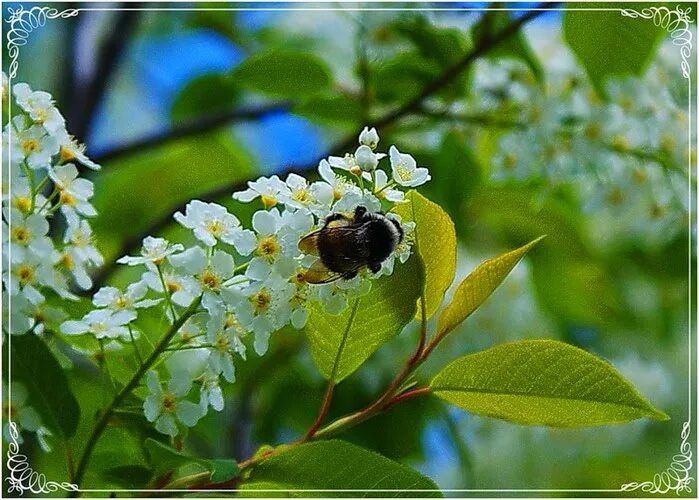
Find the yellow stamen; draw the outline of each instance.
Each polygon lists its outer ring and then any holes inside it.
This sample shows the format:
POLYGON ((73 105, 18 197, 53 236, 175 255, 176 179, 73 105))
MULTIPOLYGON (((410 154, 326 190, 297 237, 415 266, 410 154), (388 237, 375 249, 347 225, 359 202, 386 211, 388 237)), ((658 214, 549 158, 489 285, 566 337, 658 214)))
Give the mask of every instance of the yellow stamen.
POLYGON ((18 268, 17 272, 17 276, 19 277, 21 284, 25 284, 33 282, 34 274, 33 269, 27 265, 23 265, 18 268))
POLYGON ((272 208, 277 205, 278 201, 274 196, 270 195, 261 195, 261 197, 260 198, 265 208, 268 209, 272 208))
POLYGON ((251 297, 252 302, 256 312, 258 314, 262 313, 269 309, 272 299, 271 295, 266 289, 262 289, 251 297))
POLYGON ((26 156, 27 155, 39 150, 39 141, 35 139, 26 139, 21 142, 21 147, 26 156))
POLYGON ((218 290, 221 283, 221 279, 215 274, 209 270, 205 270, 200 277, 200 281, 208 288, 212 290, 218 290))
POLYGON ((68 206, 74 207, 77 203, 77 199, 69 193, 66 191, 61 191, 59 197, 59 202, 64 204, 68 206))
POLYGON ((276 240, 275 236, 269 236, 263 238, 259 241, 257 250, 260 255, 270 258, 278 254, 280 247, 276 240))
POLYGON ((15 197, 13 200, 13 205, 23 213, 29 213, 31 210, 32 200, 28 197, 15 197))
POLYGON ((20 226, 21 227, 16 227, 12 229, 12 239, 23 245, 27 244, 31 238, 31 235, 27 228, 20 226))

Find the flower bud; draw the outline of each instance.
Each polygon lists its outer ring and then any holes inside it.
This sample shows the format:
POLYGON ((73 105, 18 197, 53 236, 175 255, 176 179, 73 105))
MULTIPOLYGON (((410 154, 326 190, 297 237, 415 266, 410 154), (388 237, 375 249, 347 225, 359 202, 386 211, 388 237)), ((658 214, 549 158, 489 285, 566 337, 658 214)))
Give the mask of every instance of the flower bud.
POLYGON ((369 146, 365 145, 360 145, 357 149, 355 153, 355 161, 362 171, 371 172, 375 170, 378 165, 378 159, 369 146))
POLYGON ((377 147, 379 141, 379 137, 377 132, 375 128, 364 127, 363 131, 359 134, 359 145, 367 146, 373 150, 377 147))

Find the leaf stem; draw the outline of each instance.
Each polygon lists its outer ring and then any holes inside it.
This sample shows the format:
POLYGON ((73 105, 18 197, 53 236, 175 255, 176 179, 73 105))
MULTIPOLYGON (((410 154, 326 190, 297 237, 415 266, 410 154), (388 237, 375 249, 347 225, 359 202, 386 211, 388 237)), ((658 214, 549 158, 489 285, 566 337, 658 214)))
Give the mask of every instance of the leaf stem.
MULTIPOLYGON (((112 400, 107 407, 103 410, 88 439, 76 471, 74 482, 79 486, 82 480, 91 456, 95 446, 105 429, 111 417, 115 410, 132 391, 138 386, 139 382, 150 367, 154 364, 158 357, 168 345, 172 338, 182 326, 188 318, 195 313, 201 302, 201 296, 199 296, 180 317, 175 319, 174 322, 160 340, 155 348, 126 385, 122 389, 112 400)), ((78 492, 72 492, 70 496, 76 496, 78 492)))
POLYGON ((329 410, 334 390, 335 384, 332 380, 329 380, 323 401, 318 416, 301 441, 302 442, 312 439, 322 424, 329 410))

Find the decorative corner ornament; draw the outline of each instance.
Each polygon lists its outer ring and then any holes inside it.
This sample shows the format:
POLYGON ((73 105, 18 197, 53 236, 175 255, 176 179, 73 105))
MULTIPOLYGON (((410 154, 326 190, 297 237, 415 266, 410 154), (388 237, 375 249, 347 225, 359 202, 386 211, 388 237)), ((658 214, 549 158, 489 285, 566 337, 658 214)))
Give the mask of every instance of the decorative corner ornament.
POLYGON ((680 453, 673 456, 670 466, 664 471, 655 475, 652 481, 626 483, 621 487, 621 491, 634 491, 639 489, 645 493, 654 494, 664 494, 673 491, 678 495, 683 492, 692 492, 691 483, 694 479, 690 474, 693 467, 692 455, 690 442, 688 441, 691 430, 690 422, 688 421, 683 424, 681 435, 682 439, 680 446, 680 453))
POLYGON ((621 14, 627 17, 634 18, 651 19, 655 25, 664 29, 669 32, 672 39, 673 44, 679 46, 682 59, 681 67, 684 78, 690 79, 691 73, 689 60, 692 50, 692 34, 689 28, 692 20, 689 16, 691 12, 691 7, 683 9, 678 5, 673 11, 665 7, 650 7, 642 9, 640 12, 632 9, 622 9, 621 14))
POLYGON ((67 9, 60 11, 58 9, 50 7, 33 7, 26 11, 22 5, 18 9, 8 8, 9 18, 5 20, 10 26, 7 35, 7 42, 8 54, 10 59, 9 72, 9 78, 15 78, 18 67, 19 47, 25 45, 30 34, 34 30, 45 25, 47 19, 66 18, 77 16, 80 9, 67 9))
POLYGON ((9 421, 9 429, 11 441, 8 445, 7 458, 6 464, 8 471, 8 475, 5 479, 10 483, 6 492, 11 493, 15 492, 20 496, 29 491, 34 494, 45 494, 55 492, 59 490, 72 491, 79 491, 78 485, 67 482, 62 482, 48 481, 45 475, 34 471, 29 464, 27 456, 19 453, 19 445, 17 441, 19 433, 15 422, 9 421))

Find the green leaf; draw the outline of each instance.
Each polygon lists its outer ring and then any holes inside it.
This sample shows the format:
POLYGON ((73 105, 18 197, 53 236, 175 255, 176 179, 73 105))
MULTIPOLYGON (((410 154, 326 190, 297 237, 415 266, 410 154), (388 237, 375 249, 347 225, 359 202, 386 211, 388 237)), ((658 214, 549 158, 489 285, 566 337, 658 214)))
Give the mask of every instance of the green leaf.
MULTIPOLYGON (((250 475, 240 486, 246 496, 253 494, 255 490, 288 490, 284 492, 277 492, 290 496, 313 497, 326 497, 330 490, 352 490, 349 496, 356 497, 376 496, 382 490, 392 490, 385 495, 405 497, 425 496, 440 497, 441 494, 434 482, 412 469, 375 453, 343 441, 329 440, 308 443, 288 449, 262 462, 251 471, 250 475)), ((269 492, 260 491, 259 496, 270 496, 269 492)))
POLYGON ((396 262, 393 274, 373 281, 371 291, 367 294, 351 301, 349 307, 339 315, 332 315, 326 312, 322 304, 316 303, 309 303, 309 319, 305 329, 310 344, 313 357, 321 373, 328 379, 339 382, 352 373, 383 344, 400 333, 403 328, 415 315, 417 301, 423 286, 423 269, 419 258, 413 256, 404 264, 396 262))
POLYGON ((450 331, 462 322, 476 310, 496 289, 525 254, 545 236, 542 236, 519 248, 483 262, 460 283, 455 292, 452 301, 439 315, 437 329, 438 335, 444 334, 450 331))
MULTIPOLYGON (((652 20, 636 19, 622 16, 620 11, 566 11, 563 18, 563 31, 565 40, 585 69, 592 83, 602 96, 606 95, 604 88, 606 79, 613 75, 642 75, 652 58, 659 43, 666 34, 664 29, 655 25, 652 20)), ((614 3, 568 3, 566 7, 603 8, 630 8, 638 11, 656 4, 644 3, 614 3)))
POLYGON ((26 388, 28 392, 28 404, 36 409, 41 417, 43 423, 48 429, 64 438, 71 438, 75 433, 80 417, 80 408, 69 385, 65 374, 58 362, 42 339, 32 333, 23 335, 12 336, 8 343, 11 343, 10 358, 12 381, 21 382, 26 388))
POLYGON ((220 74, 207 74, 199 77, 186 84, 176 97, 171 110, 171 118, 173 122, 183 122, 203 116, 216 115, 233 107, 238 95, 239 91, 230 75, 220 74))
POLYGON ((325 63, 317 57, 305 52, 289 50, 273 50, 251 56, 234 69, 232 75, 235 82, 239 85, 255 91, 272 95, 292 97, 304 96, 316 93, 328 87, 331 81, 331 75, 325 63))
POLYGON ((576 347, 554 340, 530 340, 503 344, 487 350, 460 358, 445 367, 432 381, 431 388, 436 395, 472 413, 499 418, 520 424, 565 427, 591 426, 625 422, 644 417, 668 421, 668 416, 654 407, 608 363, 576 347))
POLYGON ((238 475, 239 471, 237 464, 234 460, 222 459, 205 459, 189 456, 175 450, 153 439, 149 438, 145 441, 144 446, 148 454, 156 476, 160 476, 166 473, 177 469, 183 466, 191 464, 198 464, 211 473, 210 480, 215 483, 226 481, 238 475))
MULTIPOLYGON (((487 57, 494 59, 503 58, 514 58, 523 61, 530 69, 537 81, 542 82, 544 77, 543 70, 539 61, 529 44, 524 33, 520 29, 514 34, 501 42, 489 52, 487 57)), ((512 23, 513 19, 510 13, 506 11, 489 10, 484 13, 479 21, 473 28, 473 33, 474 43, 478 45, 500 32, 512 23)), ((494 7, 500 4, 495 2, 494 7)))
POLYGON ((362 111, 359 102, 355 99, 339 94, 341 95, 322 95, 312 96, 304 100, 293 108, 294 113, 301 115, 320 122, 334 124, 339 123, 355 125, 361 121, 362 111))
MULTIPOLYGON (((406 194, 406 198, 410 203, 398 205, 394 211, 401 216, 403 221, 412 221, 416 222, 415 237, 415 249, 422 259, 425 269, 425 281, 424 290, 427 318, 431 317, 436 311, 444 298, 444 294, 454 279, 456 267, 456 235, 454 225, 447 213, 438 205, 413 190, 406 194)), ((421 319, 421 309, 418 307, 417 319, 421 319)))
POLYGON ((405 101, 417 95, 423 87, 438 77, 440 73, 439 64, 434 61, 423 57, 415 51, 401 53, 381 65, 374 70, 373 82, 376 98, 380 101, 405 101))

